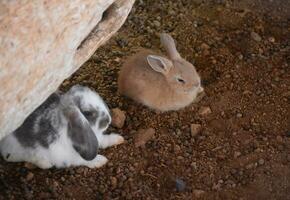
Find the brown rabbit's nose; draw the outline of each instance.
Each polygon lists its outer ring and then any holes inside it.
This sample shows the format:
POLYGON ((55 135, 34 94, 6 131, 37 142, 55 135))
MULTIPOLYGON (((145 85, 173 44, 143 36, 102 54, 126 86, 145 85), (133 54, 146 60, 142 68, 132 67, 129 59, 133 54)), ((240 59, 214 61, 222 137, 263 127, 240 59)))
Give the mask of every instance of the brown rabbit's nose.
POLYGON ((199 87, 200 86, 200 82, 201 81, 197 80, 193 82, 193 87, 199 87))

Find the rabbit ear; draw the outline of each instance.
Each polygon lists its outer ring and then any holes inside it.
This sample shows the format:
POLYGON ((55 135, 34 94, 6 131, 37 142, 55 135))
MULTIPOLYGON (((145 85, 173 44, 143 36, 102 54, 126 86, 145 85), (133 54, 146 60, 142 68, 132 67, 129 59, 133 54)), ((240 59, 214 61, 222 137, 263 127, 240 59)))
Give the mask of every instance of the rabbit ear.
POLYGON ((71 139, 73 144, 74 149, 86 160, 90 160, 94 159, 97 155, 98 149, 98 141, 96 136, 91 128, 89 123, 78 108, 75 106, 70 106, 64 109, 64 114, 68 121, 68 135, 71 139))
POLYGON ((160 39, 161 43, 164 47, 170 59, 174 60, 175 59, 179 59, 181 58, 180 55, 177 50, 176 47, 174 40, 169 34, 163 33, 161 34, 160 35, 160 39))
POLYGON ((173 65, 173 63, 169 60, 163 57, 152 55, 148 55, 147 58, 148 63, 151 67, 154 70, 165 75, 166 74, 167 74, 172 67, 173 65))

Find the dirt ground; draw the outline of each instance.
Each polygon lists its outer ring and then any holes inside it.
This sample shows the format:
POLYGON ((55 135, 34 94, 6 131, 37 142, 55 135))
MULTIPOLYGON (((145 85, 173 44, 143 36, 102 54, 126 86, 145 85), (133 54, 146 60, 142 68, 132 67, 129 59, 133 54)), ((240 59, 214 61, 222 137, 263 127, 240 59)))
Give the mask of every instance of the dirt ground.
POLYGON ((85 167, 43 170, 30 168, 22 163, 10 163, 0 162, 0 199, 139 199, 184 199, 197 199, 280 200, 290 200, 290 52, 290 0, 284 0, 217 0, 213 1, 191 0, 169 1, 137 0, 128 20, 115 36, 95 53, 93 57, 69 79, 62 84, 64 90, 77 83, 91 87, 101 94, 111 108, 120 108, 126 112, 126 123, 122 129, 111 129, 122 134, 127 141, 123 144, 100 152, 109 158, 109 163, 100 169, 89 169, 85 167), (176 39, 178 48, 182 56, 194 63, 202 78, 206 95, 201 101, 177 112, 170 112, 157 114, 147 108, 117 94, 117 78, 119 70, 126 57, 132 54, 137 47, 160 49, 158 34, 163 31, 168 32, 176 39), (134 146, 134 138, 139 128, 154 128, 156 132, 155 138, 147 142, 144 148, 134 146), (202 131, 195 137, 191 136, 190 127, 193 123, 202 125, 202 131), (198 110, 210 107, 211 113, 200 115, 198 110))

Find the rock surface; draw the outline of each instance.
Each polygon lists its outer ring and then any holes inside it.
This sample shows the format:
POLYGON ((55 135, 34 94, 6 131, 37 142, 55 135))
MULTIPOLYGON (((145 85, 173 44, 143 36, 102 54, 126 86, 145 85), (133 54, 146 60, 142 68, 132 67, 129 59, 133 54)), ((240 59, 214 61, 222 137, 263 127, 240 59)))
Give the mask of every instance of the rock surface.
POLYGON ((50 94, 56 90, 63 80, 67 78, 74 72, 94 53, 97 48, 105 42, 121 27, 130 11, 135 0, 58 0, 48 1, 42 0, 36 1, 24 1, 16 0, 14 1, 0 1, 0 8, 0 90, 0 139, 4 136, 18 127, 29 114, 47 98, 50 94))

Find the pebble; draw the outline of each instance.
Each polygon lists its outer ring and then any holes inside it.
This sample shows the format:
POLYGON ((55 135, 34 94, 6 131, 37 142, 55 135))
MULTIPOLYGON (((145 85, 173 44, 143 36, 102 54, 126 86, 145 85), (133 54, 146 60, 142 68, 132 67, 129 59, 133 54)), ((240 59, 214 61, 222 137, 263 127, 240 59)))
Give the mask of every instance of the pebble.
POLYGON ((237 113, 237 116, 236 114, 237 118, 241 118, 243 115, 241 113, 237 113))
POLYGON ((56 191, 57 187, 59 187, 59 183, 58 182, 54 180, 52 184, 52 185, 56 191))
POLYGON ((28 172, 28 174, 27 174, 25 179, 27 180, 25 181, 29 181, 33 179, 34 178, 34 174, 32 172, 28 172))
POLYGON ((177 153, 180 153, 181 151, 181 147, 179 145, 175 145, 174 147, 174 151, 177 153))
POLYGON ((25 169, 26 168, 32 170, 32 169, 36 169, 37 167, 34 165, 30 163, 26 162, 24 164, 25 169))
POLYGON ((176 178, 175 181, 175 186, 177 191, 180 192, 184 191, 186 188, 186 183, 182 180, 178 178, 176 178))
POLYGON ((193 192, 194 197, 197 198, 201 198, 205 193, 205 191, 203 190, 198 189, 194 189, 193 192))
POLYGON ((233 175, 237 174, 238 171, 237 170, 233 168, 234 169, 231 169, 230 173, 233 175))
POLYGON ((171 8, 168 12, 169 15, 175 15, 177 13, 173 10, 171 8))
POLYGON ((203 106, 199 109, 198 113, 200 116, 204 116, 208 115, 212 113, 211 108, 207 106, 203 106))
POLYGON ((241 152, 236 151, 235 153, 234 151, 234 158, 237 158, 241 156, 241 152))
POLYGON ((183 160, 185 158, 182 156, 177 156, 178 161, 179 160, 183 160))
POLYGON ((260 42, 262 40, 261 36, 257 33, 255 32, 251 32, 251 35, 252 39, 256 41, 256 42, 260 42))
POLYGON ((124 126, 126 118, 125 112, 118 108, 115 108, 111 110, 112 120, 112 126, 116 127, 117 128, 122 128, 124 126))
POLYGON ((245 166, 247 167, 244 168, 249 169, 250 169, 254 168, 254 164, 252 163, 249 164, 245 166))
POLYGON ((122 48, 123 48, 128 45, 128 41, 125 39, 121 38, 117 40, 116 39, 117 44, 122 48))
POLYGON ((191 167, 195 170, 199 169, 198 168, 197 163, 196 162, 192 162, 191 165, 191 167))
POLYGON ((201 49, 203 50, 207 50, 211 47, 205 43, 202 43, 201 45, 201 49))
POLYGON ((202 130, 202 126, 199 124, 191 124, 190 128, 192 137, 196 137, 201 131, 202 130))
POLYGON ((276 138, 278 142, 281 142, 279 143, 283 142, 283 138, 281 136, 277 136, 276 138))
POLYGON ((259 165, 264 165, 265 162, 264 159, 260 158, 258 161, 259 165))
POLYGON ((114 177, 109 178, 111 179, 111 182, 112 188, 116 188, 118 181, 117 183, 117 179, 118 178, 114 177))
POLYGON ((146 129, 139 129, 135 135, 135 137, 134 141, 135 147, 145 146, 146 143, 153 138, 155 134, 155 130, 153 128, 150 128, 146 129))
POLYGON ((269 37, 268 40, 272 43, 276 42, 275 41, 275 38, 273 37, 269 37))
POLYGON ((160 27, 161 23, 159 21, 155 20, 154 19, 153 23, 155 27, 160 27))

